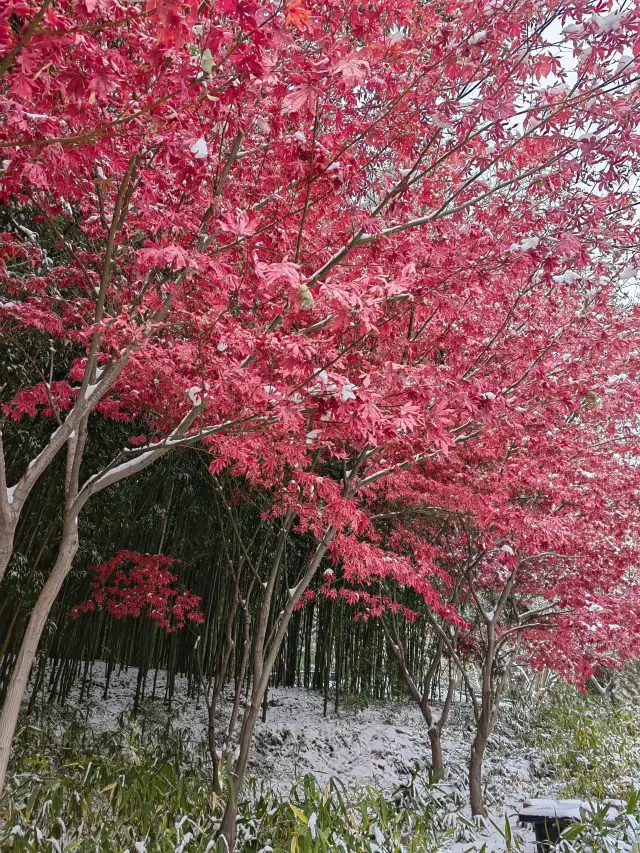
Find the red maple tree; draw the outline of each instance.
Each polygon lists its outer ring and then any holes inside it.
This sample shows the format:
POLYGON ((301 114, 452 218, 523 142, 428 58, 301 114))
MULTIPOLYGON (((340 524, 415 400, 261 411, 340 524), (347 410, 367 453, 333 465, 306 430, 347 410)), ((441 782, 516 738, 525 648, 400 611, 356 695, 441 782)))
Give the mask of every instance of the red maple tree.
POLYGON ((82 614, 95 611, 97 606, 105 606, 114 618, 146 616, 156 622, 161 629, 170 634, 185 626, 186 619, 202 625, 204 618, 200 606, 200 597, 186 590, 180 590, 175 584, 178 576, 167 569, 179 562, 168 556, 142 554, 121 549, 113 558, 91 568, 95 575, 90 597, 84 602, 74 607, 71 612, 72 618, 77 618, 82 614))
MULTIPOLYGON (((633 426, 637 402, 638 313, 624 294, 638 267, 632 187, 640 152, 637 142, 639 12, 612 12, 602 4, 452 0, 443 3, 331 0, 286 4, 231 0, 201 4, 156 0, 145 5, 107 0, 17 0, 0 11, 0 88, 3 220, 0 247, 0 330, 9 347, 32 354, 40 378, 10 385, 2 409, 5 418, 53 417, 56 431, 11 483, 0 452, 0 574, 11 557, 16 526, 33 487, 63 447, 67 455, 64 526, 58 559, 32 614, 0 720, 0 785, 4 776, 17 715, 41 631, 78 548, 78 515, 93 494, 144 468, 179 444, 203 442, 212 454, 212 474, 226 467, 271 493, 285 537, 295 526, 318 540, 272 636, 259 619, 251 703, 245 717, 233 784, 239 792, 261 698, 291 615, 328 551, 361 584, 383 576, 420 585, 433 608, 438 598, 429 579, 439 560, 431 553, 393 556, 374 523, 383 502, 435 506, 462 514, 482 559, 472 584, 492 596, 511 575, 505 544, 528 568, 515 576, 530 596, 554 594, 562 607, 621 585, 637 527, 633 426), (84 447, 92 438, 90 413, 132 422, 131 446, 81 482, 84 447)), ((235 797, 230 797, 222 833, 232 841, 235 797)), ((259 605, 269 613, 278 565, 259 605)))

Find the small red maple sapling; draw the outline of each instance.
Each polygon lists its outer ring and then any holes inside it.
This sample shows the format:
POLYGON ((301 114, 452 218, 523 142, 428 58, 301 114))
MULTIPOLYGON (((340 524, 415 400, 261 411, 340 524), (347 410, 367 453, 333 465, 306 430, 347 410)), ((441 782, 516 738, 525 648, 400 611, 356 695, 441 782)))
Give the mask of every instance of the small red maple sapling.
POLYGON ((202 625, 204 616, 200 609, 200 597, 186 590, 181 590, 176 586, 177 576, 168 570, 180 561, 167 556, 142 554, 121 549, 113 558, 91 568, 95 575, 90 598, 83 603, 74 607, 71 612, 72 618, 78 618, 81 614, 91 612, 100 606, 105 606, 111 615, 116 618, 145 616, 155 622, 167 633, 172 633, 185 626, 186 619, 202 625))

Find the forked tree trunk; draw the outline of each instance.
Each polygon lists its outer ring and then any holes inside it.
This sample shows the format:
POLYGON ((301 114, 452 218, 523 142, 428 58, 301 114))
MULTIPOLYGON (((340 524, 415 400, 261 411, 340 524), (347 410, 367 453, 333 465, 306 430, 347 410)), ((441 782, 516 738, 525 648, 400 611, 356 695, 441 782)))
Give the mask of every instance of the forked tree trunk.
POLYGON ((269 600, 264 599, 256 635, 254 641, 254 681, 250 705, 245 711, 239 738, 239 752, 230 782, 230 788, 218 837, 224 838, 229 851, 235 850, 237 805, 247 767, 255 726, 262 709, 262 705, 268 686, 270 673, 275 663, 296 605, 308 587, 318 568, 334 535, 334 528, 329 526, 321 540, 317 544, 315 551, 302 578, 281 614, 279 623, 271 641, 266 643, 267 621, 263 613, 268 612, 269 600))
POLYGON ((482 784, 482 775, 483 763, 487 742, 495 727, 498 717, 500 690, 503 678, 496 686, 495 696, 492 690, 493 662, 494 658, 493 645, 493 629, 490 633, 489 653, 485 659, 483 666, 483 679, 482 702, 476 725, 476 733, 471 748, 469 767, 469 785, 471 810, 473 816, 485 815, 482 784))
POLYGON ((421 693, 407 666, 404 646, 397 625, 393 622, 393 636, 383 619, 382 624, 392 652, 396 658, 399 667, 399 671, 406 685, 410 695, 418 705, 426 723, 431 750, 431 778, 435 781, 439 781, 444 777, 445 769, 442 747, 442 732, 446 724, 451 707, 455 688, 455 683, 452 677, 451 665, 449 668, 449 682, 446 698, 439 718, 435 719, 430 703, 432 687, 442 659, 443 647, 443 641, 439 640, 428 670, 424 679, 421 693))
POLYGON ((9 760, 11 747, 19 714, 28 683, 31 670, 46 621, 64 581, 69 574, 78 546, 77 516, 67 520, 56 562, 40 594, 32 612, 13 671, 0 718, 0 795, 3 791, 9 760))

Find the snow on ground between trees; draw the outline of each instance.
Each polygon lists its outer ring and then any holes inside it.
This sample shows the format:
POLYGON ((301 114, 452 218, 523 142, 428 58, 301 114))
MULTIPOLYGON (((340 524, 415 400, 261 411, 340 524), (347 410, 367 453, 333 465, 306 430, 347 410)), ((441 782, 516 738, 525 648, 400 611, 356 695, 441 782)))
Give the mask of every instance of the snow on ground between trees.
MULTIPOLYGON (((427 728, 418 708, 410 702, 374 702, 357 710, 351 697, 336 715, 331 702, 326 718, 323 714, 323 695, 303 688, 271 688, 266 722, 259 721, 250 762, 250 773, 281 795, 287 794, 295 780, 311 773, 321 785, 334 776, 348 787, 370 785, 391 795, 394 789, 408 782, 416 769, 427 779, 430 756, 427 728)), ((553 781, 534 779, 535 754, 499 726, 489 742, 486 770, 488 816, 485 826, 469 833, 467 841, 451 844, 449 850, 456 853, 486 845, 488 851, 504 849, 503 831, 506 815, 513 829, 517 820, 516 812, 527 797, 554 795, 557 787, 553 781)), ((96 664, 92 686, 80 702, 78 686, 73 689, 68 704, 79 712, 93 733, 116 731, 121 723, 121 717, 132 712, 137 676, 137 668, 112 672, 107 699, 103 698, 105 670, 96 664)), ((186 732, 195 743, 205 744, 207 717, 205 703, 187 695, 187 679, 176 675, 173 705, 170 714, 163 699, 165 688, 165 672, 158 672, 155 699, 150 698, 154 676, 149 673, 147 696, 140 704, 140 717, 151 725, 163 725, 170 719, 175 728, 186 732)), ((463 790, 466 784, 466 770, 473 731, 471 711, 457 706, 442 736, 448 776, 440 785, 445 791, 463 790)), ((231 710, 232 695, 224 695, 217 716, 220 731, 224 730, 231 710)), ((534 834, 524 829, 518 831, 529 852, 534 834)), ((468 806, 461 813, 470 818, 468 806)))

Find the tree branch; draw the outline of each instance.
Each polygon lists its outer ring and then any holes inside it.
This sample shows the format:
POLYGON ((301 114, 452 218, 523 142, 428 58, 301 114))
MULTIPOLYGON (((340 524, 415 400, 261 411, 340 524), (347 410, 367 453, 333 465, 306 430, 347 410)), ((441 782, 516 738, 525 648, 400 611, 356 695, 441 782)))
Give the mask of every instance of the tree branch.
POLYGON ((19 40, 0 65, 0 79, 4 76, 22 49, 32 38, 39 24, 43 18, 52 0, 44 0, 42 5, 30 23, 27 29, 19 40))

